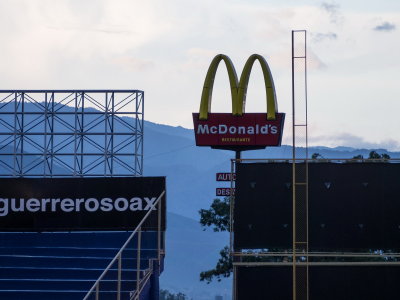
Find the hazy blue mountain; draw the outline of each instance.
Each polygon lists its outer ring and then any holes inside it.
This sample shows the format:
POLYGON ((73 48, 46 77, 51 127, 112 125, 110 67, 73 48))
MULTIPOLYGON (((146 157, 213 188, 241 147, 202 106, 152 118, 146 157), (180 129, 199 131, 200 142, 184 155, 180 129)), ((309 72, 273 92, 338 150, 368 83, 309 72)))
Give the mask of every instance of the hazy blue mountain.
POLYGON ((166 254, 165 269, 160 279, 161 288, 176 292, 182 292, 194 299, 199 300, 205 300, 214 299, 215 295, 221 295, 230 296, 232 287, 231 282, 231 278, 225 279, 220 282, 215 282, 208 284, 199 281, 199 273, 214 267, 219 256, 219 250, 229 243, 229 235, 226 233, 215 233, 210 230, 203 231, 197 220, 190 219, 174 213, 168 213, 167 217, 168 227, 166 235, 166 254))
MULTIPOLYGON (((231 279, 209 285, 199 281, 200 272, 214 267, 220 251, 230 241, 227 233, 215 233, 210 230, 203 231, 198 222, 199 217, 198 212, 201 208, 208 208, 215 196, 215 187, 230 186, 227 182, 216 183, 215 178, 215 172, 229 172, 231 167, 230 160, 234 157, 234 153, 229 151, 213 150, 208 147, 195 147, 193 130, 154 123, 146 120, 144 128, 144 176, 167 176, 167 210, 168 208, 166 251, 166 267, 161 279, 161 286, 175 292, 183 292, 195 299, 213 299, 215 295, 231 295, 231 279)), ((350 158, 360 154, 367 158, 371 149, 356 149, 348 147, 340 147, 332 148, 322 146, 309 148, 309 154, 318 153, 327 158, 350 158)), ((243 158, 291 158, 293 149, 289 146, 285 146, 255 151, 250 151, 243 153, 243 158)), ((3 173, 12 167, 12 155, 0 155, 0 168, 3 173)), ((59 124, 59 129, 69 131, 74 119, 65 119, 63 124, 59 124)), ((0 132, 12 132, 12 129, 6 127, 5 123, 13 124, 10 119, 5 122, 0 120, 0 132)), ((31 153, 38 153, 38 149, 33 144, 25 144, 24 151, 31 153)), ((400 152, 389 152, 383 149, 373 149, 380 153, 387 153, 393 158, 400 158, 400 152)), ((0 153, 12 153, 12 144, 1 148, 0 153)), ((95 151, 95 147, 90 144, 85 144, 85 151, 95 151)), ((29 158, 32 162, 40 160, 40 154, 29 158)), ((57 173, 67 172, 61 166, 56 166, 57 173)), ((43 144, 43 137, 37 136, 35 142, 43 144)), ((41 167, 40 162, 34 169, 39 173, 41 167)), ((59 107, 64 111, 73 109, 69 107, 59 107)), ((95 122, 89 116, 85 122, 95 122)), ((126 117, 127 122, 133 122, 126 117)), ((93 130, 100 129, 95 126, 93 130)))
MULTIPOLYGON (((215 195, 215 187, 228 187, 230 183, 216 182, 215 177, 216 172, 230 172, 231 166, 230 160, 234 157, 234 152, 217 150, 206 147, 196 147, 193 130, 145 122, 145 160, 144 164, 145 175, 167 175, 168 187, 168 210, 198 220, 198 209, 208 207, 215 195)), ((349 147, 340 147, 332 148, 320 146, 321 147, 310 147, 308 151, 310 156, 314 153, 318 153, 325 158, 351 158, 360 154, 367 158, 371 150, 376 150, 379 154, 386 153, 393 158, 400 158, 400 152, 390 152, 384 149, 357 149, 349 147)), ((292 147, 287 145, 255 151, 243 152, 242 158, 292 158, 292 147)), ((299 157, 304 157, 304 149, 298 148, 299 157)))

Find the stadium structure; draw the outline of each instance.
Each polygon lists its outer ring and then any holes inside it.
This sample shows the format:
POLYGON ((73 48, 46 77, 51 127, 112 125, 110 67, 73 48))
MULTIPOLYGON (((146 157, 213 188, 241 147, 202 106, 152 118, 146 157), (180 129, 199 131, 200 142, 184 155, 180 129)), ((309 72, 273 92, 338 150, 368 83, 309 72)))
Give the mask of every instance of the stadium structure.
POLYGON ((0 95, 0 241, 0 299, 157 299, 159 292, 158 278, 162 271, 165 252, 165 177, 143 177, 143 137, 144 92, 139 90, 1 90, 0 95))

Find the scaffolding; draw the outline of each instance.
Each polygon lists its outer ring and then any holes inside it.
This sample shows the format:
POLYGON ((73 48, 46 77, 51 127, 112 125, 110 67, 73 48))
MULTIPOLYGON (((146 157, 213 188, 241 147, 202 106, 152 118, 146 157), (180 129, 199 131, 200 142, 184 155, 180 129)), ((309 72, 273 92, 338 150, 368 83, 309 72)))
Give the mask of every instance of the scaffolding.
POLYGON ((143 170, 144 92, 139 90, 0 90, 0 177, 104 177, 127 176, 142 176, 143 170))

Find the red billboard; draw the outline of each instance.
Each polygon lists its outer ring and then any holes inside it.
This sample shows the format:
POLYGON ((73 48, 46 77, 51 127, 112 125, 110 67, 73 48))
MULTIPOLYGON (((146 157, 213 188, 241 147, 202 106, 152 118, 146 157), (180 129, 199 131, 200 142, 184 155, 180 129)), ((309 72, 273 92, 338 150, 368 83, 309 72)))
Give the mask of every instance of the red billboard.
POLYGON ((199 113, 193 113, 194 128, 196 141, 196 146, 210 146, 213 148, 238 151, 247 150, 262 149, 268 146, 280 146, 281 143, 285 113, 278 113, 277 101, 274 84, 271 72, 267 62, 261 55, 255 54, 251 55, 246 62, 239 80, 232 62, 228 56, 219 53, 212 61, 206 75, 201 98, 199 113), (255 61, 259 61, 264 79, 266 95, 266 113, 245 113, 246 98, 249 79, 252 68, 255 61), (225 63, 228 73, 231 91, 232 107, 232 113, 211 113, 211 105, 213 88, 216 72, 221 61, 225 63))
POLYGON ((200 121, 198 113, 193 113, 193 117, 195 136, 197 146, 210 146, 214 148, 231 150, 236 149, 261 149, 270 146, 280 146, 281 144, 285 115, 284 113, 276 113, 276 118, 268 121, 265 113, 245 113, 241 116, 235 116, 230 113, 208 113, 208 118, 200 121))

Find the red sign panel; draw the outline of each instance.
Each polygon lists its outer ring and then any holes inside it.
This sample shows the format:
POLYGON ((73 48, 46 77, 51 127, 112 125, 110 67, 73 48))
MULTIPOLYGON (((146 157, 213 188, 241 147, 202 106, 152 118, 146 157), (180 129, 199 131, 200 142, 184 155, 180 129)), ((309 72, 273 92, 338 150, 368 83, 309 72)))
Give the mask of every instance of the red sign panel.
POLYGON ((216 188, 216 196, 229 196, 231 195, 231 191, 232 191, 232 195, 236 194, 235 193, 235 188, 216 188))
POLYGON ((208 113, 208 120, 199 120, 199 113, 193 113, 194 128, 196 141, 196 146, 209 146, 220 149, 237 150, 261 149, 267 146, 280 146, 282 137, 285 113, 276 113, 276 120, 267 120, 266 113, 246 113, 241 116, 234 116, 230 113, 208 113))
POLYGON ((233 181, 231 180, 235 181, 236 179, 236 174, 234 173, 216 173, 216 181, 233 181))

